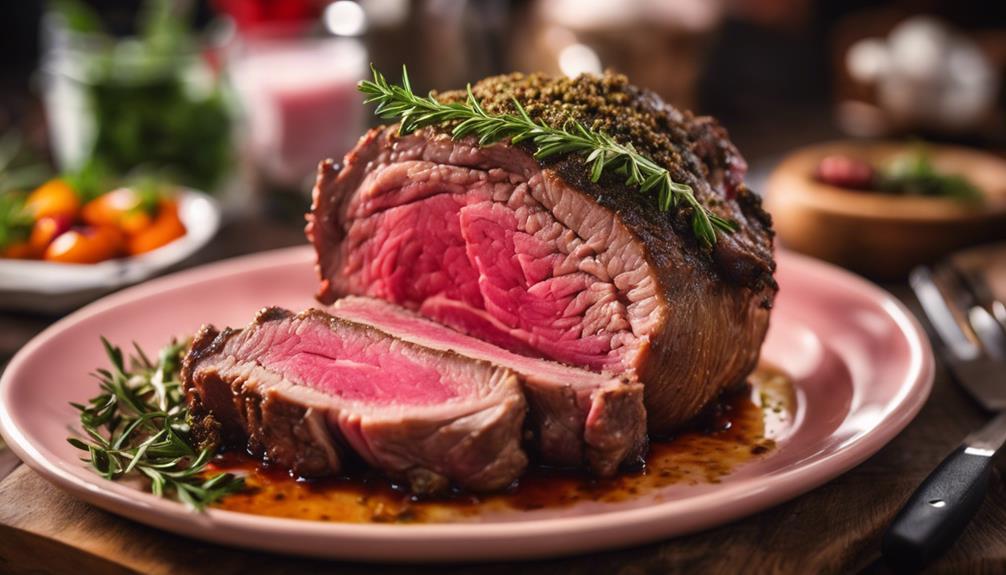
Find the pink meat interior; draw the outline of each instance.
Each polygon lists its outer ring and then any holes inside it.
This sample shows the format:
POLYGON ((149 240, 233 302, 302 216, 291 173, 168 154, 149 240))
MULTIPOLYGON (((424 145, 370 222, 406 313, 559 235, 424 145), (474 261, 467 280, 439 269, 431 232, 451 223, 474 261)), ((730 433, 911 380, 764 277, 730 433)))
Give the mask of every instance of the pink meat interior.
POLYGON ((533 197, 532 188, 543 186, 540 176, 525 182, 503 173, 416 161, 396 163, 366 178, 349 209, 351 221, 343 261, 351 291, 391 301, 495 345, 521 354, 551 359, 596 370, 620 371, 621 348, 634 339, 625 306, 596 246, 582 240, 533 197))
POLYGON ((326 322, 286 320, 265 324, 244 341, 238 354, 251 353, 263 367, 323 392, 348 400, 378 405, 430 405, 439 404, 466 393, 467 388, 475 387, 470 374, 452 374, 450 367, 412 353, 403 352, 400 341, 382 336, 365 329, 332 330, 326 322))
POLYGON ((413 313, 379 299, 350 296, 339 300, 331 310, 334 315, 354 321, 374 326, 393 335, 434 349, 451 350, 473 358, 489 361, 523 374, 558 382, 586 382, 599 385, 608 383, 611 379, 607 376, 545 360, 516 354, 500 348, 492 344, 420 317, 413 313))

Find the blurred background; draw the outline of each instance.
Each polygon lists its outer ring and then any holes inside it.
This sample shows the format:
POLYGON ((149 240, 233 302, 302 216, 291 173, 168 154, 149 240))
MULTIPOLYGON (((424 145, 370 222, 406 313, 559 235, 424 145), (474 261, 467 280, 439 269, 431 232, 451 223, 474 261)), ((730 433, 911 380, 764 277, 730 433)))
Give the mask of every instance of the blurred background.
POLYGON ((993 1, 635 0, 65 0, 6 3, 0 25, 0 258, 34 267, 0 268, 0 306, 15 314, 60 313, 115 287, 176 268, 248 252, 303 243, 302 229, 315 167, 322 157, 340 158, 374 119, 354 88, 372 62, 394 80, 405 63, 417 91, 459 87, 486 75, 514 71, 574 75, 613 68, 677 106, 719 118, 750 164, 749 186, 760 192, 769 191, 783 243, 884 280, 903 276, 906 267, 964 245, 1001 238, 1006 231, 1006 192, 999 178, 1006 141, 1006 3, 993 1), (899 213, 954 215, 968 229, 882 226, 889 236, 865 244, 857 230, 876 227, 867 218, 887 217, 899 213), (873 195, 938 203, 869 205, 831 231, 823 213, 873 195), (88 273, 80 266, 41 269, 37 263, 104 264, 115 261, 117 281, 75 282, 88 273), (865 261, 886 246, 919 247, 923 236, 931 243, 921 255, 894 251, 887 260, 865 261), (800 204, 799 194, 822 184, 831 188, 800 204), (823 151, 814 144, 839 140, 841 145, 823 151), (171 253, 182 237, 192 241, 171 253))

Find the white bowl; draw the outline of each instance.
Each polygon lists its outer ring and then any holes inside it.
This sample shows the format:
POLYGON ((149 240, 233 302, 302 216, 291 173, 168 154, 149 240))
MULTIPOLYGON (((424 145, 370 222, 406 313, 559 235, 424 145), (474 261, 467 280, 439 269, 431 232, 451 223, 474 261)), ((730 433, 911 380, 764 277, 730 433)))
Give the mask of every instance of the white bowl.
POLYGON ((203 193, 184 188, 178 195, 179 216, 186 229, 185 235, 161 247, 144 254, 110 260, 94 264, 72 264, 30 260, 0 259, 0 309, 48 312, 61 312, 77 307, 113 290, 142 281, 177 264, 195 253, 211 240, 220 227, 220 210, 215 200, 203 193))

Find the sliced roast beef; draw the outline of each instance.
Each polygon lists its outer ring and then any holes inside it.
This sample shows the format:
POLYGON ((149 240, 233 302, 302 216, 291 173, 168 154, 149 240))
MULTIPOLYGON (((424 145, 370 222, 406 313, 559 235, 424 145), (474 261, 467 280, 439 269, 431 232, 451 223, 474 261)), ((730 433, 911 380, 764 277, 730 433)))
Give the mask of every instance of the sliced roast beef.
POLYGON ((642 386, 635 382, 545 360, 519 355, 423 318, 417 314, 383 300, 353 296, 337 300, 331 311, 336 316, 375 327, 396 337, 437 350, 448 350, 476 359, 485 360, 514 371, 522 381, 530 408, 530 427, 535 437, 534 446, 542 462, 552 465, 587 467, 600 476, 612 475, 620 466, 638 464, 645 451, 647 442, 642 386))
POLYGON ((440 492, 451 485, 478 492, 504 488, 521 475, 527 460, 520 446, 526 406, 516 377, 507 369, 445 351, 436 351, 401 340, 371 327, 312 310, 296 315, 277 308, 266 308, 246 329, 219 331, 208 325, 199 332, 184 362, 182 377, 198 431, 234 448, 246 448, 301 476, 316 477, 340 473, 354 452, 368 464, 406 482, 418 493, 440 492))
MULTIPOLYGON (((488 113, 513 112, 512 99, 520 100, 533 118, 558 126, 572 118, 632 146, 669 170, 675 182, 690 185, 699 201, 739 226, 734 234, 721 234, 713 247, 697 240, 689 224, 691 212, 685 205, 662 212, 655 197, 625 184, 623 175, 606 173, 597 183, 590 181, 582 156, 569 155, 544 162, 536 161, 526 143, 480 146, 472 138, 454 142, 443 129, 426 129, 402 137, 395 126, 376 128, 365 135, 339 166, 333 160, 321 163, 307 232, 317 251, 321 301, 328 303, 350 293, 389 301, 492 344, 525 356, 545 358, 615 376, 624 374, 643 383, 650 430, 662 434, 689 420, 725 388, 743 381, 756 364, 775 293, 771 222, 755 195, 743 185, 745 163, 715 121, 679 112, 652 94, 629 85, 622 75, 584 76, 574 79, 512 75, 482 80, 472 90, 488 113)), ((442 101, 461 101, 463 93, 439 94, 442 101)))

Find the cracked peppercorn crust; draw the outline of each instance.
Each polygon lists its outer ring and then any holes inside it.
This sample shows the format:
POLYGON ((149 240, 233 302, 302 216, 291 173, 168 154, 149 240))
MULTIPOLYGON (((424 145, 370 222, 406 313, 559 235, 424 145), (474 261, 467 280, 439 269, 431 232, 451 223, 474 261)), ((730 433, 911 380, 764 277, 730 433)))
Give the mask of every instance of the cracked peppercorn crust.
MULTIPOLYGON (((590 181, 588 168, 580 154, 568 154, 541 163, 559 173, 571 186, 592 194, 598 202, 658 236, 674 234, 679 240, 673 248, 687 251, 697 264, 728 281, 760 293, 765 287, 775 291, 772 218, 762 209, 760 198, 743 184, 747 163, 729 140, 726 130, 710 117, 695 116, 670 106, 654 93, 632 85, 624 75, 609 72, 599 76, 587 74, 572 78, 516 73, 485 78, 471 87, 481 106, 490 114, 515 114, 514 99, 520 102, 532 119, 556 127, 574 119, 593 130, 607 133, 621 143, 631 143, 638 151, 669 171, 673 181, 691 186, 697 199, 714 213, 738 223, 739 230, 731 234, 719 233, 717 244, 710 249, 696 241, 691 230, 691 209, 683 205, 668 212, 660 211, 655 196, 625 185, 621 176, 606 172, 597 183, 590 181)), ((459 90, 434 94, 440 102, 464 102, 467 92, 459 90)), ((528 144, 522 145, 525 150, 532 151, 528 144)))

